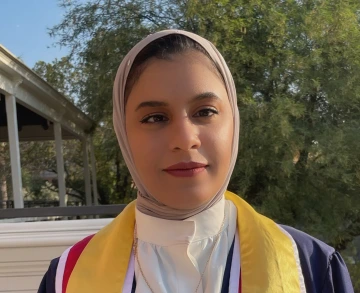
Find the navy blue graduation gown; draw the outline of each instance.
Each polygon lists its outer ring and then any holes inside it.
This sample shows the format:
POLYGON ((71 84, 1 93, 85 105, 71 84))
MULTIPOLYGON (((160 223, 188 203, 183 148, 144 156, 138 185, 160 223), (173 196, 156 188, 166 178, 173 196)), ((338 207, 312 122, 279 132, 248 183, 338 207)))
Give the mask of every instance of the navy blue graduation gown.
MULTIPOLYGON (((293 238, 296 243, 298 250, 307 293, 354 293, 354 291, 347 268, 340 254, 323 242, 305 233, 288 226, 281 225, 293 238)), ((56 270, 59 259, 57 258, 51 261, 48 271, 45 274, 39 288, 38 293, 55 293, 55 280, 56 270)), ((228 258, 224 275, 222 291, 218 293, 227 293, 228 289, 233 248, 233 245, 229 252, 228 258)), ((133 292, 137 283, 134 280, 133 292)))

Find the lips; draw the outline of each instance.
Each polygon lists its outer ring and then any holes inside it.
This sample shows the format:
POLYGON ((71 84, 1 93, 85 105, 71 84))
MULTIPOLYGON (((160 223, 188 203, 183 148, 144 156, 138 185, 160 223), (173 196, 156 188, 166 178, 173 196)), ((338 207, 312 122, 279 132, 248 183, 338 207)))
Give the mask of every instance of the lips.
POLYGON ((191 177, 196 175, 204 171, 208 165, 203 163, 195 162, 182 162, 177 164, 167 167, 169 168, 164 169, 164 171, 173 176, 178 177, 191 177))

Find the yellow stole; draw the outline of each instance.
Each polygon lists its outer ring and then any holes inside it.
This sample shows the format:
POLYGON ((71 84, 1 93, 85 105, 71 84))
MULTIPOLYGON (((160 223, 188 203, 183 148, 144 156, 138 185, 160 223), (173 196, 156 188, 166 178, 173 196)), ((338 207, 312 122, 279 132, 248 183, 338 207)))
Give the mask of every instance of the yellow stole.
MULTIPOLYGON (((227 191, 225 195, 226 199, 232 201, 237 208, 237 224, 240 241, 241 268, 242 280, 242 293, 300 293, 300 278, 292 241, 273 221, 259 214, 248 204, 238 196, 227 191)), ((135 219, 135 201, 127 206, 111 223, 99 231, 89 242, 80 256, 69 279, 66 293, 97 293, 101 292, 112 293, 121 293, 123 286, 132 250, 135 219)))

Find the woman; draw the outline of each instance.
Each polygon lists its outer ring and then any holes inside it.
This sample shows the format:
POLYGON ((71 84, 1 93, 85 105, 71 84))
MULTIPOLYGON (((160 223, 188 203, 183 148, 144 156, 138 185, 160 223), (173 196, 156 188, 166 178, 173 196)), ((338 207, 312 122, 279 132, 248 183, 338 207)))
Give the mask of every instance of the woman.
POLYGON ((221 55, 210 42, 192 33, 175 30, 167 30, 149 36, 140 42, 129 52, 120 65, 114 84, 114 126, 124 158, 139 191, 137 201, 132 203, 110 224, 96 234, 86 238, 64 252, 60 258, 53 260, 40 286, 39 293, 140 292, 186 292, 296 293, 305 292, 311 293, 353 293, 351 282, 345 265, 339 254, 322 242, 292 228, 278 225, 255 212, 246 202, 226 190, 237 157, 239 130, 239 119, 234 82, 227 66, 221 55))

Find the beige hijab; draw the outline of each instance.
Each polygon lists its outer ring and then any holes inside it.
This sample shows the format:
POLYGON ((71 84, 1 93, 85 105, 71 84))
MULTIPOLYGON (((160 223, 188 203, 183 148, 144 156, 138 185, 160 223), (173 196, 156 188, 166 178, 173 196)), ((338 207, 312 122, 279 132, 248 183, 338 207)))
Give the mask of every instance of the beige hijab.
POLYGON ((135 45, 125 57, 119 66, 114 83, 113 92, 113 119, 114 127, 123 156, 129 170, 138 190, 137 203, 137 208, 142 212, 148 215, 169 220, 182 220, 201 212, 209 208, 221 200, 227 187, 236 162, 238 150, 238 143, 240 123, 239 113, 237 105, 237 100, 236 91, 233 79, 228 67, 222 56, 212 43, 205 39, 195 34, 180 30, 165 30, 150 35, 135 45), (155 40, 170 34, 180 34, 186 36, 200 44, 209 54, 219 69, 224 79, 233 115, 234 127, 234 131, 232 145, 232 153, 230 165, 226 179, 219 191, 212 196, 211 200, 196 208, 187 210, 174 209, 159 202, 156 198, 156 194, 150 194, 144 185, 136 169, 130 148, 128 143, 125 125, 125 99, 124 94, 127 78, 133 62, 139 52, 150 43, 155 40))

